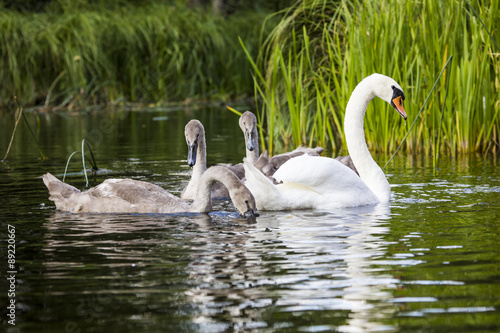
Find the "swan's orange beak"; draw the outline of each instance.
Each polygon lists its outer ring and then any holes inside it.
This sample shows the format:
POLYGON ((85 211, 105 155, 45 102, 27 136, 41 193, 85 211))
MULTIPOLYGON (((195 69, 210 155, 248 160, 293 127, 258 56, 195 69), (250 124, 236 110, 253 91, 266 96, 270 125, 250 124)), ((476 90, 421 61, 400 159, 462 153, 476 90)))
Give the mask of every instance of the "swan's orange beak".
POLYGON ((404 109, 403 102, 404 101, 402 96, 398 96, 394 98, 393 98, 391 102, 391 104, 406 121, 407 117, 406 113, 404 109))

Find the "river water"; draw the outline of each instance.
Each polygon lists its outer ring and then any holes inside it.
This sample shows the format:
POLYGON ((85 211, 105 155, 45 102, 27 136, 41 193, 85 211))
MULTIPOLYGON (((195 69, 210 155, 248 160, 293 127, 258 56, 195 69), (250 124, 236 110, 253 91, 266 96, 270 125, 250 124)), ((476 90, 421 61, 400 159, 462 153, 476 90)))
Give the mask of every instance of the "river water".
MULTIPOLYGON (((90 143, 99 167, 113 173, 89 177, 92 187, 109 177, 129 177, 155 183, 178 195, 189 178, 190 170, 186 163, 187 148, 183 134, 185 124, 194 117, 203 122, 207 133, 208 164, 239 163, 244 153, 243 136, 238 126, 238 117, 221 107, 201 110, 129 110, 45 113, 27 113, 27 118, 47 159, 42 161, 25 123, 21 120, 7 162, 0 163, 1 233, 3 240, 1 274, 14 280, 3 278, 0 285, 2 325, 8 332, 347 332, 500 332, 500 172, 498 156, 441 157, 437 169, 426 156, 406 156, 402 153, 388 166, 386 173, 393 190, 393 201, 388 205, 327 211, 262 212, 255 222, 238 219, 231 204, 224 200, 216 200, 212 214, 144 215, 110 214, 70 214, 56 211, 40 178, 45 171, 62 177, 68 156, 81 148, 83 137, 90 143), (15 240, 15 262, 9 267, 7 247, 9 236, 15 240), (15 301, 14 321, 7 305, 15 301)), ((12 114, 2 113, 0 117, 0 144, 2 157, 9 142, 14 123, 12 114)), ((65 181, 79 188, 85 188, 84 175, 67 176, 65 181)), ((81 157, 77 153, 69 164, 69 173, 82 171, 81 157)), ((382 165, 389 158, 382 156, 376 158, 382 165)))

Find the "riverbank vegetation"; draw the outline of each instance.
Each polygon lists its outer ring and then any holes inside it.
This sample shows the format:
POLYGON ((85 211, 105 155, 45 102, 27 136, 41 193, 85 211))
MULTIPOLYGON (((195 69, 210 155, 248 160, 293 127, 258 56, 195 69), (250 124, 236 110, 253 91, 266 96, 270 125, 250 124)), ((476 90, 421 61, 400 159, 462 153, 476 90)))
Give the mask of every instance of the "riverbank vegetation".
POLYGON ((123 103, 138 103, 158 106, 174 102, 211 101, 254 100, 261 128, 261 144, 273 154, 304 144, 322 146, 337 153, 345 149, 343 122, 345 106, 353 89, 362 78, 374 72, 389 75, 401 84, 406 94, 407 125, 385 102, 376 100, 370 104, 365 120, 365 133, 370 149, 385 153, 393 152, 402 141, 414 121, 415 125, 402 147, 408 151, 434 153, 444 151, 453 153, 498 151, 500 143, 500 17, 499 0, 481 1, 396 1, 326 0, 278 1, 279 6, 265 8, 266 1, 225 1, 232 3, 253 3, 244 10, 218 16, 211 10, 189 7, 188 3, 206 3, 206 0, 137 1, 131 0, 44 0, 42 9, 25 11, 10 7, 0 9, 0 109, 15 109, 14 96, 26 107, 35 106, 47 109, 67 109, 123 103), (432 93, 430 89, 451 55, 452 59, 432 93), (428 100, 420 116, 415 119, 428 95, 428 100))
POLYGON ((25 106, 39 106, 65 108, 113 104, 121 101, 136 103, 153 103, 158 104, 176 101, 203 100, 226 100, 251 96, 254 88, 248 62, 238 41, 238 36, 247 42, 253 54, 257 54, 259 40, 263 21, 271 11, 269 9, 236 11, 231 15, 217 15, 208 7, 187 7, 187 1, 134 1, 116 0, 110 1, 54 0, 44 2, 44 6, 25 11, 10 7, 0 10, 0 100, 0 108, 8 105, 13 108, 16 95, 25 106))
POLYGON ((258 57, 251 60, 253 64, 260 123, 264 129, 266 146, 271 152, 285 150, 300 144, 319 145, 338 151, 345 147, 343 124, 344 112, 350 94, 358 82, 371 73, 378 72, 392 77, 401 84, 406 94, 405 106, 409 118, 407 127, 390 106, 378 99, 370 103, 365 119, 365 134, 372 149, 382 152, 393 152, 405 135, 449 57, 453 58, 403 146, 410 151, 435 152, 444 150, 450 152, 495 151, 499 148, 500 110, 500 13, 498 0, 473 2, 473 6, 466 1, 437 1, 431 0, 402 2, 394 0, 366 1, 352 0, 339 1, 311 0, 301 2, 290 8, 265 42, 258 57))

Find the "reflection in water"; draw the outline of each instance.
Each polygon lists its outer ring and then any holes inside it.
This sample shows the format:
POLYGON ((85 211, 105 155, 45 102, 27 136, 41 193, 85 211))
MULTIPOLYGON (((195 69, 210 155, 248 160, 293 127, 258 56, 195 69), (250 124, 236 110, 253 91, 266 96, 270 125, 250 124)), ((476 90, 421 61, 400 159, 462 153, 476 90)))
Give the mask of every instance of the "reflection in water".
POLYGON ((44 307, 38 310, 38 317, 49 318, 67 331, 100 332, 104 330, 119 331, 141 331, 159 324, 159 320, 152 320, 151 313, 168 313, 161 318, 180 326, 181 322, 177 313, 185 304, 185 300, 178 292, 178 288, 183 289, 187 278, 185 268, 189 260, 189 227, 196 216, 191 214, 179 215, 144 214, 140 215, 122 214, 70 214, 55 211, 46 221, 45 244, 43 248, 44 280, 41 287, 45 290, 44 307))
POLYGON ((370 268, 373 259, 385 255, 383 235, 389 232, 386 221, 390 218, 390 206, 378 205, 342 211, 325 213, 309 212, 267 213, 259 217, 256 226, 242 226, 221 231, 211 223, 200 226, 199 245, 194 250, 189 268, 190 278, 196 283, 186 293, 199 308, 193 320, 207 330, 222 330, 230 328, 247 329, 269 326, 266 317, 282 318, 278 321, 272 320, 274 328, 292 327, 297 324, 310 326, 310 323, 297 323, 298 314, 318 312, 315 326, 349 332, 392 329, 378 322, 377 318, 391 317, 395 309, 393 305, 380 302, 392 296, 385 289, 394 287, 398 280, 386 274, 381 274, 370 268), (343 315, 333 320, 320 314, 334 310, 343 315))
MULTIPOLYGON (((387 204, 325 213, 308 211, 280 212, 264 214, 254 223, 227 217, 225 213, 172 215, 74 214, 55 212, 47 219, 44 252, 47 279, 74 279, 77 271, 84 271, 85 278, 75 280, 80 294, 74 307, 87 322, 69 321, 66 325, 76 325, 82 329, 102 319, 110 308, 134 319, 135 324, 159 320, 166 309, 179 313, 179 306, 189 318, 189 327, 195 330, 219 332, 227 330, 272 329, 291 327, 305 327, 349 332, 393 329, 389 326, 384 326, 379 320, 393 315, 395 304, 383 302, 392 296, 387 290, 393 288, 399 280, 371 268, 374 259, 385 256, 386 248, 382 237, 390 231, 386 223, 390 218, 390 208, 387 204), (151 305, 151 298, 158 298, 156 308, 151 305)), ((75 288, 56 285, 58 296, 75 295, 75 288)))

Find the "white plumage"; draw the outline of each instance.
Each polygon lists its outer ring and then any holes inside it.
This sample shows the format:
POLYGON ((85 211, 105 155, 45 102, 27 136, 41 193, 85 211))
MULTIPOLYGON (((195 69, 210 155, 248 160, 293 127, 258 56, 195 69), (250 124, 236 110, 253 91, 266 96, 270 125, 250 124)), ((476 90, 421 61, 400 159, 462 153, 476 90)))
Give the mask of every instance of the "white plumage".
POLYGON ((281 184, 274 185, 255 168, 250 163, 244 162, 247 181, 246 185, 255 197, 258 209, 263 210, 319 209, 326 209, 344 207, 352 207, 380 202, 377 197, 353 170, 334 159, 317 156, 303 155, 291 159, 281 166, 273 177, 281 184))
POLYGON ((344 207, 354 207, 390 201, 390 186, 383 172, 371 156, 368 150, 364 136, 363 125, 363 119, 368 104, 376 95, 389 103, 406 119, 406 114, 403 107, 404 94, 400 86, 392 79, 386 76, 378 74, 373 74, 360 82, 353 92, 346 108, 344 124, 348 149, 359 176, 351 169, 335 159, 316 156, 304 155, 290 159, 280 167, 274 175, 275 180, 280 184, 275 185, 250 163, 244 161, 246 180, 245 184, 255 197, 257 208, 261 210, 320 209, 326 209, 344 207))

